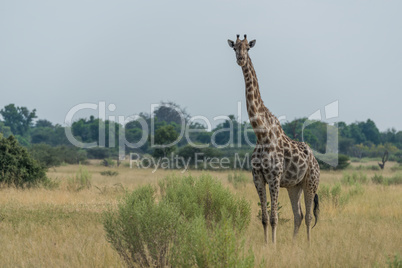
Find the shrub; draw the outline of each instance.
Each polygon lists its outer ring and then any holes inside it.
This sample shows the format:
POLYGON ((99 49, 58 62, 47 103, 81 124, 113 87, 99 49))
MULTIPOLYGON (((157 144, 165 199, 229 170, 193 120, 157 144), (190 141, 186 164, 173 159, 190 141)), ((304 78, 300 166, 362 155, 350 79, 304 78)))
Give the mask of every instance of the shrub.
POLYGON ((46 168, 41 165, 29 155, 28 151, 18 143, 15 137, 11 135, 7 138, 3 138, 0 133, 0 183, 3 183, 9 186, 13 185, 17 187, 29 187, 38 185, 45 181, 46 181, 46 168))
POLYGON ((349 185, 353 185, 357 183, 361 183, 364 184, 368 183, 368 179, 366 175, 360 172, 361 173, 357 173, 353 172, 352 174, 346 173, 344 173, 342 178, 341 180, 342 184, 349 185))
POLYGON ((47 167, 59 166, 63 163, 73 164, 84 163, 87 161, 87 156, 86 151, 75 148, 77 147, 61 146, 53 147, 47 144, 42 143, 40 144, 33 144, 29 150, 32 156, 43 165, 47 167))
POLYGON ((318 194, 323 202, 329 202, 336 208, 341 208, 345 206, 349 201, 350 197, 359 193, 361 193, 365 190, 360 186, 355 186, 359 184, 357 184, 346 193, 342 190, 342 186, 339 182, 331 187, 325 184, 321 185, 318 191, 318 194))
POLYGON ((109 211, 104 214, 104 225, 107 239, 113 246, 129 267, 139 266, 144 267, 151 267, 155 266, 162 267, 168 264, 169 245, 173 242, 180 222, 178 209, 166 202, 155 203, 155 189, 149 185, 142 187, 127 195, 121 203, 117 212, 109 211))
POLYGON ((233 184, 233 185, 235 188, 244 187, 246 186, 246 184, 249 180, 245 174, 244 173, 240 173, 234 172, 236 173, 230 174, 228 176, 228 181, 233 184))
POLYGON ((328 170, 332 169, 337 170, 342 170, 346 168, 350 165, 349 157, 345 155, 341 154, 335 155, 337 154, 332 154, 334 155, 325 156, 321 156, 326 158, 325 161, 325 162, 320 159, 317 158, 317 160, 319 164, 321 170, 328 170), (336 161, 336 157, 338 158, 337 161, 338 162, 337 166, 333 167, 326 163, 333 163, 336 161))
POLYGON ((105 158, 104 160, 103 158, 102 165, 106 167, 111 167, 115 166, 115 161, 113 159, 109 158, 105 158))
POLYGON ((223 211, 223 216, 221 221, 215 224, 212 231, 203 217, 197 217, 181 228, 177 241, 172 249, 171 260, 172 267, 254 267, 254 255, 250 248, 246 253, 244 246, 244 240, 239 242, 238 233, 233 230, 232 224, 233 220, 230 215, 223 211))
POLYGON ((354 168, 357 170, 372 170, 376 171, 380 170, 380 167, 377 165, 370 165, 366 166, 364 165, 360 165, 354 168))
POLYGON ((119 173, 117 171, 107 170, 109 171, 104 171, 100 172, 101 175, 106 176, 117 176, 119 173))
POLYGON ((218 181, 207 175, 196 178, 190 176, 181 178, 173 177, 168 177, 159 182, 160 197, 156 197, 156 190, 150 185, 144 186, 127 195, 119 205, 117 211, 109 210, 104 214, 103 221, 107 239, 117 251, 129 267, 140 266, 149 267, 153 266, 194 267, 230 267, 234 265, 248 267, 254 267, 254 257, 251 251, 245 254, 244 249, 244 244, 241 243, 240 236, 248 225, 250 221, 250 207, 248 202, 235 196, 218 181))
POLYGON ((164 180, 159 182, 160 189, 164 196, 165 201, 172 203, 179 208, 179 211, 188 219, 203 215, 208 223, 218 223, 222 218, 222 211, 225 210, 232 218, 234 228, 240 231, 244 230, 250 222, 251 214, 250 204, 244 199, 236 198, 228 189, 224 188, 220 182, 207 175, 203 175, 197 179, 191 176, 181 178, 173 177, 168 177, 164 180))
POLYGON ((395 174, 391 177, 385 177, 382 175, 375 174, 372 178, 372 182, 378 184, 389 185, 393 185, 402 184, 402 174, 401 174, 397 173, 399 174, 395 174))
POLYGON ((91 188, 91 179, 92 177, 88 170, 80 165, 79 169, 75 175, 76 176, 70 177, 69 176, 68 181, 67 190, 77 192, 81 190, 86 188, 87 189, 91 188))

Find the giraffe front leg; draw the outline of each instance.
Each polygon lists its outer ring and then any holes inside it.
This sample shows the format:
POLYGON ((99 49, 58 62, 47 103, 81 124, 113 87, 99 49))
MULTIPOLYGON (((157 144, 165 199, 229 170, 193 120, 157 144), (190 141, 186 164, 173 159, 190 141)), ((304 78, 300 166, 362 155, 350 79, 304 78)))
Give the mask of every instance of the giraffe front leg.
POLYGON ((253 180, 260 199, 261 207, 262 223, 264 231, 264 240, 267 245, 267 234, 268 218, 267 207, 266 188, 266 184, 264 179, 262 175, 257 171, 253 171, 253 180))
POLYGON ((278 222, 278 208, 277 203, 278 205, 279 187, 279 179, 276 179, 269 182, 269 187, 271 199, 271 209, 270 222, 272 230, 272 243, 276 245, 276 230, 278 222))

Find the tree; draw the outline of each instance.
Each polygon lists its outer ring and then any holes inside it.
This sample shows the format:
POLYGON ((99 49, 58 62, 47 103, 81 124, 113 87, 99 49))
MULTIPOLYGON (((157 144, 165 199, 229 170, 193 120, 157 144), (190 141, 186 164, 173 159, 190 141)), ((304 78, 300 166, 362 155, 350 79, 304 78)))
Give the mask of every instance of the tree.
POLYGON ((0 114, 1 114, 4 120, 4 124, 10 128, 12 133, 16 135, 26 136, 33 124, 33 119, 37 118, 36 113, 36 109, 30 111, 25 107, 17 107, 13 104, 9 104, 0 110, 0 114))
POLYGON ((46 175, 46 169, 35 160, 29 154, 26 148, 22 147, 17 141, 15 137, 12 135, 7 138, 5 138, 0 135, 0 183, 4 183, 8 185, 13 185, 17 187, 34 186, 47 180, 46 175))
POLYGON ((41 119, 39 120, 37 120, 35 124, 35 126, 36 128, 41 127, 47 127, 52 128, 53 126, 53 125, 50 121, 41 119))
POLYGON ((5 123, 0 121, 0 132, 3 136, 4 137, 6 138, 10 136, 11 134, 12 136, 12 133, 10 127, 9 127, 4 124, 5 123))
POLYGON ((160 148, 155 148, 153 152, 153 156, 156 157, 164 157, 168 155, 172 152, 175 151, 176 147, 175 145, 168 145, 176 141, 179 135, 178 134, 175 129, 173 125, 168 125, 166 126, 160 127, 160 128, 156 130, 154 138, 155 144, 155 145, 159 146, 163 146, 160 148))
POLYGON ((365 122, 358 123, 361 128, 361 132, 363 133, 367 140, 371 141, 372 142, 377 145, 380 143, 381 139, 381 135, 378 129, 375 124, 372 120, 369 119, 365 122))
POLYGON ((164 121, 169 124, 173 122, 180 126, 181 126, 182 122, 182 121, 187 122, 190 117, 189 115, 183 107, 182 109, 179 105, 172 102, 161 102, 161 104, 154 112, 155 117, 160 121, 164 121))

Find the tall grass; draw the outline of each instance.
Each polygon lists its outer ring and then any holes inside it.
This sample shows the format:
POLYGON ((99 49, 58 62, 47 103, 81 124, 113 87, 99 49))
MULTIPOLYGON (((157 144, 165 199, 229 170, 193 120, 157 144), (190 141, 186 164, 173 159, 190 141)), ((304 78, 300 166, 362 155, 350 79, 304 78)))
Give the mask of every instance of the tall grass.
MULTIPOLYGON (((85 167, 92 176, 92 186, 108 189, 103 194, 95 187, 77 192, 66 190, 67 178, 75 175, 80 166, 63 166, 48 170, 47 176, 61 182, 61 187, 51 190, 40 188, 25 190, 6 188, 0 189, 0 267, 126 267, 125 263, 105 238, 105 231, 101 220, 103 212, 118 207, 118 202, 125 194, 150 183, 155 191, 155 203, 159 203, 161 199, 160 189, 157 183, 158 179, 174 174, 181 176, 179 171, 167 171, 159 170, 152 174, 150 170, 130 169, 121 164, 118 170, 119 174, 111 179, 100 174, 106 168, 93 164, 85 167), (123 186, 114 186, 117 182, 123 186)), ((324 200, 321 195, 323 186, 329 188, 329 196, 334 183, 342 181, 343 172, 339 171, 321 172, 319 191, 321 212, 318 224, 312 231, 311 246, 307 242, 303 223, 296 241, 292 240, 293 221, 279 224, 277 232, 277 245, 275 250, 271 244, 265 245, 261 222, 257 217, 259 199, 253 184, 248 182, 245 187, 235 188, 228 181, 228 172, 209 172, 236 196, 245 198, 251 205, 251 220, 249 226, 240 235, 232 231, 233 220, 224 218, 219 230, 215 229, 214 234, 225 237, 230 241, 234 235, 238 243, 237 257, 245 262, 251 248, 254 254, 254 265, 258 266, 264 259, 267 267, 396 267, 401 261, 400 224, 402 220, 402 189, 401 185, 384 186, 369 182, 375 173, 369 170, 361 170, 369 179, 367 185, 359 182, 360 186, 341 184, 341 196, 351 192, 351 197, 343 207, 335 207, 330 197, 324 200), (363 193, 353 195, 352 190, 358 191, 359 186, 363 193)), ((201 254, 221 257, 213 251, 223 247, 217 242, 222 240, 211 235, 210 227, 206 227, 208 236, 200 237, 196 234, 189 235, 187 241, 192 239, 194 245, 182 251, 184 255, 199 248, 201 254), (195 247, 202 242, 201 247, 195 247), (193 239, 196 235, 199 240, 193 239)), ((283 207, 281 217, 293 219, 292 209, 286 189, 280 188, 279 201, 283 207)), ((389 168, 378 173, 388 178, 396 174, 389 168)), ((196 177, 203 175, 202 171, 190 171, 196 177)), ((198 227, 192 230, 202 233, 203 228, 198 227)))
POLYGON ((67 190, 75 192, 82 191, 80 190, 92 188, 91 187, 91 180, 92 176, 86 168, 80 165, 78 170, 75 175, 68 178, 67 183, 67 190))
POLYGON ((228 174, 228 179, 229 183, 233 184, 234 187, 237 188, 245 187, 249 180, 244 173, 235 172, 235 173, 228 174))

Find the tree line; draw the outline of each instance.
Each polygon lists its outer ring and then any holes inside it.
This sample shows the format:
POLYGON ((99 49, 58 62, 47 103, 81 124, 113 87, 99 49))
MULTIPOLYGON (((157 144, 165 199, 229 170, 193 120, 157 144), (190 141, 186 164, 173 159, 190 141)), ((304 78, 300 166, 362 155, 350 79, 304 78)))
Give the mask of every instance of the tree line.
MULTIPOLYGON (((119 139, 123 134, 127 143, 138 143, 141 139, 146 138, 137 149, 126 146, 125 153, 134 153, 156 157, 164 157, 173 153, 188 158, 197 153, 205 157, 219 157, 224 156, 233 157, 234 151, 243 155, 252 152, 256 139, 253 130, 248 122, 238 122, 234 116, 230 115, 213 129, 209 131, 203 124, 191 121, 191 116, 176 103, 161 103, 152 115, 144 113, 139 114, 137 120, 130 122, 123 126, 113 121, 107 120, 103 121, 93 116, 86 118, 81 118, 72 123, 71 132, 76 140, 85 143, 102 143, 99 138, 100 129, 105 134, 103 146, 84 149, 73 146, 66 136, 65 127, 51 122, 45 119, 37 119, 36 109, 30 110, 26 107, 19 107, 14 104, 10 104, 1 109, 0 132, 4 138, 13 135, 20 144, 28 149, 33 156, 46 166, 56 166, 62 163, 76 163, 83 162, 87 159, 102 159, 113 158, 117 159, 119 151, 119 139), (178 139, 182 133, 183 121, 189 133, 178 139), (150 145, 168 145, 176 141, 175 145, 154 147, 150 145)), ((307 118, 301 118, 288 122, 282 123, 282 127, 287 135, 292 139, 306 142, 316 151, 322 153, 328 152, 328 140, 336 138, 339 146, 330 153, 338 153, 351 157, 381 157, 387 150, 390 160, 400 160, 402 156, 402 132, 391 129, 381 132, 370 118, 364 122, 357 122, 349 124, 339 122, 332 126, 320 121, 309 122, 308 126, 304 127, 307 118)))

